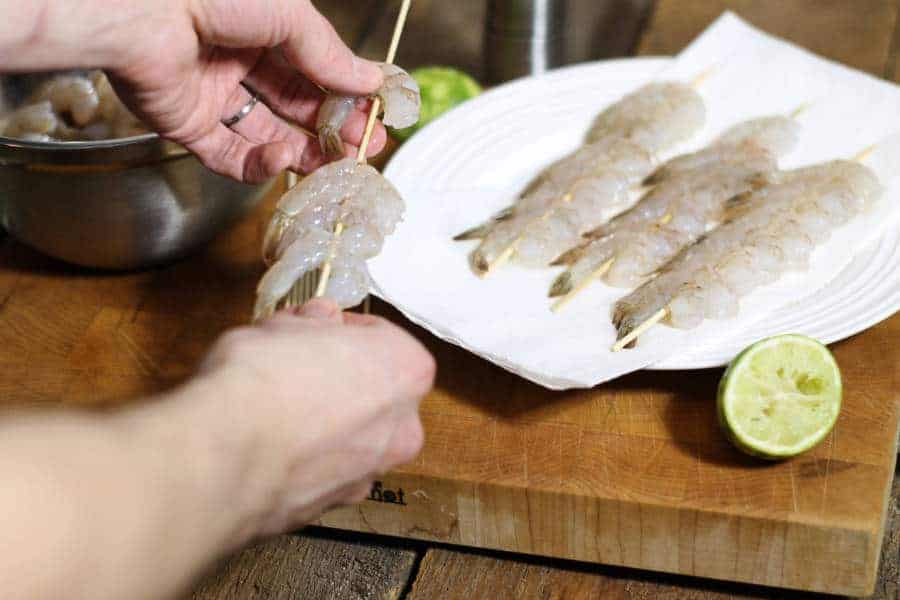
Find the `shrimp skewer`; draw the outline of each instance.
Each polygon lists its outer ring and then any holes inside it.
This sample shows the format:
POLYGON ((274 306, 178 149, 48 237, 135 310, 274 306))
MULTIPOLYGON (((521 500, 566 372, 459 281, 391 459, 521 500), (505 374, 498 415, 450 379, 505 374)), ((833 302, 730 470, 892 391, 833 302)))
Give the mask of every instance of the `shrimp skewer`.
POLYGON ((712 144, 703 150, 674 158, 658 169, 653 179, 656 184, 636 205, 589 235, 593 239, 569 251, 554 263, 570 265, 552 284, 549 296, 562 298, 553 305, 553 311, 559 310, 594 279, 601 277, 610 285, 630 287, 639 283, 677 254, 680 249, 693 242, 707 230, 721 222, 729 199, 763 185, 767 174, 777 170, 777 158, 792 149, 798 137, 798 125, 788 117, 765 117, 741 123, 727 130, 712 144))
POLYGON ((369 276, 365 261, 379 254, 386 236, 392 233, 404 210, 404 203, 396 189, 374 168, 349 158, 320 167, 282 197, 265 235, 263 246, 263 259, 271 266, 258 284, 254 320, 265 318, 274 311, 278 303, 304 275, 326 264, 330 265, 330 277, 321 276, 320 283, 324 281, 324 293, 344 308, 358 304, 369 292, 369 276), (339 235, 335 230, 339 223, 342 229, 339 235))
POLYGON ((588 143, 575 152, 552 165, 540 175, 537 182, 512 207, 484 226, 460 234, 456 239, 470 239, 483 235, 482 242, 470 256, 475 273, 485 276, 513 256, 526 265, 543 266, 576 243, 582 234, 598 226, 628 207, 632 201, 630 189, 646 177, 653 167, 653 156, 694 133, 702 124, 706 114, 702 100, 691 87, 678 83, 667 82, 649 84, 626 96, 601 113, 588 135, 588 143))
MULTIPOLYGON (((258 285, 254 320, 265 318, 273 312, 284 297, 287 306, 304 302, 312 296, 328 296, 343 308, 356 305, 367 296, 371 281, 365 261, 380 252, 385 237, 391 233, 401 218, 405 207, 397 190, 375 169, 365 164, 365 154, 380 107, 381 97, 375 97, 356 160, 349 158, 323 166, 303 180, 282 197, 267 230, 263 244, 263 258, 271 266, 258 285), (318 285, 311 295, 311 284, 315 269, 319 269, 318 285)), ((386 62, 393 61, 410 6, 410 0, 403 0, 386 62)))
POLYGON ((727 318, 737 314, 740 298, 759 286, 775 282, 785 271, 805 269, 814 247, 827 240, 832 231, 867 209, 880 195, 881 187, 875 175, 867 168, 853 161, 837 160, 775 175, 775 182, 735 200, 729 220, 684 250, 661 270, 657 276, 618 301, 614 307, 612 318, 618 333, 614 351, 630 346, 638 336, 659 321, 666 320, 674 327, 688 329, 695 327, 707 318, 727 318))

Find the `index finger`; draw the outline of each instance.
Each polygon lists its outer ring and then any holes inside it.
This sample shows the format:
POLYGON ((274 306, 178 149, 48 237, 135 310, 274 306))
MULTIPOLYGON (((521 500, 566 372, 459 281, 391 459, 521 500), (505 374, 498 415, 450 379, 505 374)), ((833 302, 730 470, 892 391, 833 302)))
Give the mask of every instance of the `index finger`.
POLYGON ((329 21, 307 0, 272 0, 268 2, 246 1, 196 0, 191 3, 195 29, 202 40, 209 44, 233 48, 270 48, 281 47, 288 61, 313 81, 330 90, 346 94, 363 95, 373 93, 382 83, 382 72, 375 63, 358 57, 345 45, 329 21))

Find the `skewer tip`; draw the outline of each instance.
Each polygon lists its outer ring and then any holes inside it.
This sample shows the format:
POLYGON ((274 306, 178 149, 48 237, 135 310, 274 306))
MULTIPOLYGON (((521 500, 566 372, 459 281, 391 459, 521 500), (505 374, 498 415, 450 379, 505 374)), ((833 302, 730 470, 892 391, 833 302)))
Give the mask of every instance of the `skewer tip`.
POLYGON ((813 102, 804 102, 798 106, 787 115, 791 119, 797 119, 801 115, 809 110, 813 106, 813 102))
POLYGON ((855 155, 851 160, 855 162, 862 162, 866 159, 876 150, 877 144, 873 144, 865 148, 855 155))
POLYGON ((690 82, 690 86, 696 89, 701 85, 708 79, 718 70, 720 66, 718 63, 714 63, 700 73, 690 82))
POLYGON ((656 312, 643 322, 632 329, 626 331, 624 327, 619 330, 620 336, 610 350, 614 353, 633 346, 638 337, 654 326, 668 316, 670 311, 667 306, 656 312))

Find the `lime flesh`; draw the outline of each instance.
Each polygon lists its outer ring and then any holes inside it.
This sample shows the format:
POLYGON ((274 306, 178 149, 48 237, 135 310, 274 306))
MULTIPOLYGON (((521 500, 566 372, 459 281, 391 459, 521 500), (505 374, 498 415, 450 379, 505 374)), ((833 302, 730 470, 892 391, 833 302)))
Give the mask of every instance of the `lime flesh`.
POLYGON ((841 407, 842 385, 839 368, 830 351, 818 341, 802 335, 788 334, 765 339, 748 347, 731 362, 720 383, 718 394, 718 410, 719 422, 729 439, 740 449, 752 455, 775 460, 796 456, 821 442, 834 426, 841 407))

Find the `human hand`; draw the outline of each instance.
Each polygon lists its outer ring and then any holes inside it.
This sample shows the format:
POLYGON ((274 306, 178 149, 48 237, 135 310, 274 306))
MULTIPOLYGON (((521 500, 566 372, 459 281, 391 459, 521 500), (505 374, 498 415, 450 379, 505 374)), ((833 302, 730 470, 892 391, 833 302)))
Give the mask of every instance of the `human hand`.
POLYGON ((209 430, 228 437, 221 444, 238 450, 222 457, 244 473, 236 480, 239 491, 235 499, 251 515, 247 538, 290 530, 313 520, 329 507, 363 500, 377 475, 413 459, 422 446, 423 433, 418 414, 419 401, 432 385, 436 365, 425 349, 403 330, 378 317, 340 312, 335 303, 316 299, 295 312, 280 312, 259 326, 236 329, 219 339, 202 367, 201 379, 214 384, 219 393, 205 395, 201 405, 209 430))
MULTIPOLYGON (((154 0, 137 3, 140 11, 113 28, 106 46, 121 49, 107 67, 114 86, 123 100, 148 126, 195 153, 209 169, 246 182, 261 182, 287 168, 307 173, 325 162, 317 143, 290 123, 314 130, 317 110, 325 96, 319 87, 356 96, 374 93, 383 78, 376 64, 356 57, 342 41, 329 22, 306 0, 154 0), (230 128, 221 123, 245 107, 252 96, 241 83, 256 91, 262 99, 247 116, 230 128)), ((366 114, 356 107, 342 130, 347 155, 355 155, 365 129, 366 114)), ((379 121, 368 147, 369 156, 381 151, 386 140, 386 133, 379 121)), ((89 7, 78 13, 90 13, 89 7)))

